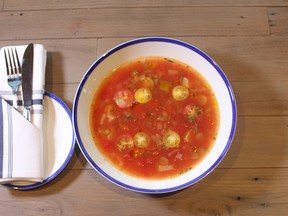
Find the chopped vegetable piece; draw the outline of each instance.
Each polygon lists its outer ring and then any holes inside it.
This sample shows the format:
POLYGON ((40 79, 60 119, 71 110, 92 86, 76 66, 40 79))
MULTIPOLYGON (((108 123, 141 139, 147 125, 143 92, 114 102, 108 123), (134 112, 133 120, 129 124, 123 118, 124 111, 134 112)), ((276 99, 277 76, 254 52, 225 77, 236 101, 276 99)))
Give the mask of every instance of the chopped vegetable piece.
POLYGON ((160 165, 159 164, 158 169, 160 172, 172 170, 175 168, 171 165, 160 165))
POLYGON ((162 80, 160 80, 160 90, 168 92, 171 86, 172 85, 170 81, 162 80))
POLYGON ((197 102, 198 100, 199 105, 204 106, 206 105, 208 100, 206 96, 204 95, 200 95, 196 97, 197 102))
POLYGON ((147 77, 146 77, 142 80, 141 81, 141 85, 142 83, 143 87, 148 88, 153 88, 154 87, 154 83, 152 79, 153 78, 147 77))
POLYGON ((178 153, 175 157, 175 159, 180 160, 184 159, 183 158, 183 154, 178 153))
POLYGON ((179 71, 177 70, 172 69, 168 69, 168 74, 171 75, 175 75, 179 73, 179 71))
POLYGON ((190 83, 187 77, 183 77, 182 81, 182 85, 188 88, 189 88, 189 85, 190 83))
POLYGON ((163 144, 165 148, 174 148, 179 146, 180 142, 180 136, 174 131, 170 130, 164 134, 163 139, 163 144))
POLYGON ((159 158, 158 164, 161 165, 166 165, 170 162, 169 161, 166 157, 163 156, 159 158))
POLYGON ((193 139, 195 135, 194 130, 193 129, 189 129, 186 133, 184 137, 184 141, 190 143, 193 139))
POLYGON ((131 91, 127 90, 122 90, 117 92, 116 92, 114 96, 114 100, 118 106, 118 107, 123 108, 127 108, 132 106, 134 101, 133 93, 131 91))
POLYGON ((134 145, 132 137, 128 135, 121 135, 118 140, 117 145, 118 149, 121 151, 129 150, 129 149, 133 148, 134 145))
POLYGON ((134 97, 135 95, 135 100, 139 103, 145 103, 149 102, 152 98, 152 93, 149 89, 145 88, 140 88, 135 92, 134 97))
POLYGON ((178 101, 181 101, 186 99, 189 95, 189 89, 186 87, 182 85, 177 85, 179 86, 175 86, 172 91, 173 98, 178 101))
POLYGON ((133 77, 137 75, 138 75, 138 71, 136 70, 132 70, 131 74, 133 77))
POLYGON ((202 140, 204 137, 203 133, 197 133, 196 136, 197 141, 198 140, 202 140))
POLYGON ((99 133, 104 135, 107 136, 111 133, 111 132, 112 131, 107 128, 99 128, 98 131, 99 133))
POLYGON ((141 148, 146 148, 149 144, 150 140, 147 134, 143 132, 139 132, 135 134, 134 137, 134 142, 136 147, 141 148))
POLYGON ((198 115, 201 114, 202 111, 200 107, 199 109, 199 107, 195 105, 190 104, 188 105, 185 107, 184 106, 183 113, 186 117, 187 117, 189 122, 193 122, 198 115))
POLYGON ((108 105, 106 109, 107 113, 107 115, 106 116, 109 122, 113 121, 116 117, 113 113, 115 111, 112 105, 108 105))
POLYGON ((202 157, 206 154, 206 150, 203 148, 197 148, 193 150, 191 154, 191 158, 196 160, 200 158, 201 157, 202 157))
POLYGON ((138 158, 136 157, 141 157, 143 153, 144 152, 138 149, 132 149, 129 153, 131 157, 138 158))
POLYGON ((196 150, 192 152, 191 157, 193 159, 198 159, 199 158, 199 154, 196 150))

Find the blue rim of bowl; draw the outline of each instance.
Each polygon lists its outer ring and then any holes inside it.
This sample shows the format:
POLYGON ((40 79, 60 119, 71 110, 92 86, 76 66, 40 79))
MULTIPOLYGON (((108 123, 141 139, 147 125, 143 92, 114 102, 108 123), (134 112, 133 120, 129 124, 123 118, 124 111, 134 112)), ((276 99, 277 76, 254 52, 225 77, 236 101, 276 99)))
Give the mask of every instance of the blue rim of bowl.
MULTIPOLYGON (((29 185, 21 185, 7 184, 3 184, 3 185, 14 189, 21 190, 28 190, 37 188, 42 186, 52 181, 53 180, 62 172, 69 162, 73 154, 75 146, 75 135, 73 132, 72 138, 71 149, 70 147, 69 153, 66 158, 64 162, 58 169, 58 170, 51 175, 49 176, 41 182, 37 183, 33 183, 29 185)), ((71 123, 72 125, 72 114, 70 108, 58 97, 54 94, 46 91, 44 94, 44 96, 46 96, 54 100, 59 103, 66 112, 69 117, 71 123)))
POLYGON ((95 170, 104 177, 113 183, 121 187, 137 192, 155 194, 175 192, 176 191, 181 190, 190 186, 201 180, 217 167, 217 166, 222 160, 226 154, 231 145, 236 129, 237 115, 236 100, 233 92, 232 87, 228 79, 220 67, 216 64, 214 60, 205 53, 199 49, 192 45, 182 41, 170 38, 162 37, 146 37, 132 40, 125 42, 113 48, 97 59, 88 70, 82 79, 78 87, 75 97, 72 112, 72 119, 73 123, 74 131, 78 145, 81 151, 86 159, 95 170), (132 45, 146 42, 159 42, 170 43, 185 47, 195 52, 200 55, 210 63, 217 71, 222 78, 225 84, 230 96, 230 100, 232 109, 232 125, 230 131, 229 137, 226 144, 224 149, 221 154, 215 162, 204 172, 196 178, 188 181, 186 183, 173 187, 166 188, 160 189, 149 189, 137 187, 132 186, 119 181, 114 178, 110 176, 99 167, 92 159, 89 155, 84 146, 80 135, 78 130, 77 115, 77 108, 80 95, 83 88, 90 75, 97 66, 109 56, 118 51, 124 48, 132 45))

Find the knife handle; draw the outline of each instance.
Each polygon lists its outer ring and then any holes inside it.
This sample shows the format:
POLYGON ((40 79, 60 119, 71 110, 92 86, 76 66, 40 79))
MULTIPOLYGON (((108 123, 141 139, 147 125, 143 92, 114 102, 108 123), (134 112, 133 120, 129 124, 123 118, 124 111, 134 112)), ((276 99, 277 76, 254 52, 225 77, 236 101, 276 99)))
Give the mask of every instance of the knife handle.
POLYGON ((23 116, 29 121, 31 121, 31 113, 29 108, 24 108, 23 112, 23 116))

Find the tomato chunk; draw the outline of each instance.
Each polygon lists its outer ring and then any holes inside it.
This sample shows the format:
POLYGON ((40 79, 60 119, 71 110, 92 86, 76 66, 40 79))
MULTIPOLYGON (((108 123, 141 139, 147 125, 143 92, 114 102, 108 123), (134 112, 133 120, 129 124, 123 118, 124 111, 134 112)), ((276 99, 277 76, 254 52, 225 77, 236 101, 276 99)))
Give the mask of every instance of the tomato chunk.
POLYGON ((135 100, 139 103, 145 103, 149 102, 152 98, 152 92, 147 88, 139 88, 135 93, 135 100))
POLYGON ((150 141, 148 135, 146 133, 142 132, 139 132, 135 134, 134 137, 134 141, 135 145, 139 148, 146 148, 149 144, 150 141))
POLYGON ((189 89, 186 87, 182 85, 177 85, 179 86, 175 86, 172 91, 173 98, 178 101, 181 101, 186 99, 189 95, 189 89))
POLYGON ((181 140, 179 134, 174 131, 170 130, 166 132, 163 137, 163 143, 165 148, 174 148, 179 146, 181 140))
POLYGON ((132 106, 134 101, 133 93, 131 91, 127 90, 122 90, 117 92, 116 92, 114 96, 114 100, 116 103, 118 107, 123 108, 127 108, 132 106))
POLYGON ((118 139, 117 144, 119 151, 123 151, 128 150, 132 148, 133 148, 134 145, 132 137, 129 135, 121 135, 118 139))
POLYGON ((184 106, 183 113, 187 118, 189 122, 193 122, 199 114, 201 114, 202 111, 201 108, 195 105, 191 104, 187 105, 185 108, 184 106))

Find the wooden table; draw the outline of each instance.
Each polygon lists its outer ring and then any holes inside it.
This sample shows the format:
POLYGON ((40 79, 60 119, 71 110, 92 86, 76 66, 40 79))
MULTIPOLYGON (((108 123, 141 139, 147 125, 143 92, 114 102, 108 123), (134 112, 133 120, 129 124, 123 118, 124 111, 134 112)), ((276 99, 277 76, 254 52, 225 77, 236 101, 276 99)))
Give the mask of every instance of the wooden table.
POLYGON ((46 79, 46 89, 62 98, 71 109, 77 87, 82 77, 91 64, 101 55, 113 46, 130 39, 147 36, 163 36, 176 38, 195 45, 213 58, 221 67, 231 82, 237 99, 238 115, 237 131, 229 152, 217 168, 208 176, 196 184, 184 190, 175 193, 163 195, 146 195, 129 191, 112 184, 98 174, 86 161, 77 147, 71 161, 63 172, 53 181, 47 185, 31 191, 19 191, 0 186, 0 215, 84 215, 209 215, 287 215, 288 211, 288 0, 204 0, 200 1, 148 0, 137 1, 131 0, 60 0, 0 0, 0 46, 24 44, 31 42, 44 44, 48 52, 46 79))

